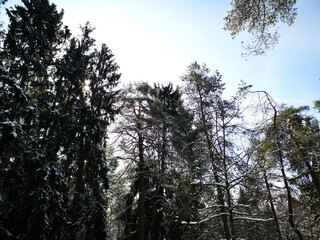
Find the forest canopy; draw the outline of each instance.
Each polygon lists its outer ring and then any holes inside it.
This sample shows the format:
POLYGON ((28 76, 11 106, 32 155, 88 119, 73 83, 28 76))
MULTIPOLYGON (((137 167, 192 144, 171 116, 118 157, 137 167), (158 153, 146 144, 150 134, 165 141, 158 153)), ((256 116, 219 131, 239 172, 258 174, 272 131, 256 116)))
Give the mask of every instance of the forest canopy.
MULTIPOLYGON (((121 73, 112 50, 105 44, 97 45, 92 37, 93 27, 88 23, 82 25, 80 36, 75 36, 63 22, 64 11, 58 11, 57 6, 47 0, 23 0, 21 5, 7 10, 9 21, 7 28, 1 30, 0 49, 0 239, 21 240, 116 239, 121 240, 140 239, 174 240, 185 239, 318 239, 320 235, 320 136, 319 119, 312 115, 307 106, 293 107, 277 103, 268 93, 241 82, 238 90, 233 97, 226 98, 224 93, 227 87, 220 72, 209 68, 206 64, 191 63, 181 77, 182 85, 138 82, 120 86, 121 73)), ((281 16, 280 21, 294 22, 294 1, 288 1, 286 6, 280 1, 260 1, 275 8, 281 16)), ((252 1, 234 1, 233 5, 237 8, 252 1)), ((268 16, 271 26, 279 20, 278 16, 268 16)), ((230 12, 230 22, 234 21, 235 12, 230 12)), ((249 12, 246 20, 256 18, 249 12)))

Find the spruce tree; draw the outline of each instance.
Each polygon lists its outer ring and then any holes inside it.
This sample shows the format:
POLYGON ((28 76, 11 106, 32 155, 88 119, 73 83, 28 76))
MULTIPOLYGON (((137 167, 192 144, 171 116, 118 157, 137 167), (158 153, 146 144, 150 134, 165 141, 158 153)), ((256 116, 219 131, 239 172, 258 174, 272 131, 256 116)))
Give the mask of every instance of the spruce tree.
POLYGON ((115 104, 118 92, 112 89, 117 86, 120 76, 113 54, 105 44, 100 49, 95 48, 94 41, 90 36, 92 29, 87 23, 82 29, 82 37, 72 37, 67 27, 62 27, 63 12, 58 12, 55 5, 45 0, 22 0, 24 6, 18 6, 7 11, 9 18, 9 26, 2 43, 4 47, 1 51, 1 72, 0 97, 1 105, 0 138, 1 206, 0 217, 1 237, 19 239, 105 239, 107 235, 106 220, 106 191, 108 187, 108 170, 105 151, 105 144, 107 136, 107 127, 113 119, 118 110, 115 104))
POLYGON ((15 94, 10 94, 4 101, 9 108, 4 111, 11 123, 11 133, 4 129, 1 135, 1 141, 5 141, 1 157, 6 164, 3 168, 3 178, 4 199, 6 212, 4 224, 12 236, 24 239, 54 239, 59 238, 59 232, 66 221, 63 207, 66 203, 64 197, 66 196, 64 180, 60 171, 54 163, 55 156, 49 151, 51 142, 48 138, 51 122, 52 110, 49 104, 52 99, 52 84, 49 78, 50 70, 53 65, 53 56, 59 51, 60 36, 63 32, 61 28, 61 21, 63 13, 59 13, 54 4, 50 4, 46 1, 23 1, 24 5, 7 11, 9 18, 9 25, 3 42, 4 46, 3 53, 3 65, 8 73, 9 78, 3 79, 5 87, 12 89, 15 94), (10 102, 14 103, 13 107, 8 106, 10 102), (8 134, 13 135, 16 140, 12 139, 8 134), (18 139, 19 145, 15 144, 18 139))
POLYGON ((73 223, 73 232, 78 239, 85 239, 89 238, 100 239, 105 239, 107 234, 106 230, 105 211, 106 203, 105 199, 108 186, 107 171, 108 171, 105 150, 107 134, 107 127, 113 119, 118 110, 115 104, 117 92, 112 89, 118 84, 120 76, 117 72, 118 68, 111 51, 106 45, 102 45, 100 49, 94 48, 94 40, 89 36, 93 29, 87 24, 82 29, 82 36, 79 38, 71 38, 69 44, 63 57, 57 64, 57 80, 55 86, 57 92, 55 105, 59 106, 61 113, 60 125, 63 136, 60 142, 60 153, 63 157, 61 164, 70 189, 70 204, 69 213, 73 223))

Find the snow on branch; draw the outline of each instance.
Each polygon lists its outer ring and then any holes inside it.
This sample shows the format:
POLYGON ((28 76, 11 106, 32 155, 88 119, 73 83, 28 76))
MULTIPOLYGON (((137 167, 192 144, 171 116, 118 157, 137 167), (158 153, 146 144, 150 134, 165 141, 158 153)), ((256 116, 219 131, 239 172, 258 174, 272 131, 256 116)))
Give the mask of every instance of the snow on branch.
POLYGON ((270 218, 266 219, 258 218, 242 217, 235 217, 234 220, 239 220, 254 221, 258 221, 263 222, 274 221, 274 218, 270 218))
POLYGON ((216 214, 202 220, 197 222, 193 221, 188 222, 184 221, 181 222, 181 224, 185 224, 194 225, 203 223, 208 221, 214 218, 220 217, 224 215, 228 215, 227 216, 230 214, 226 213, 219 213, 221 214, 216 214))

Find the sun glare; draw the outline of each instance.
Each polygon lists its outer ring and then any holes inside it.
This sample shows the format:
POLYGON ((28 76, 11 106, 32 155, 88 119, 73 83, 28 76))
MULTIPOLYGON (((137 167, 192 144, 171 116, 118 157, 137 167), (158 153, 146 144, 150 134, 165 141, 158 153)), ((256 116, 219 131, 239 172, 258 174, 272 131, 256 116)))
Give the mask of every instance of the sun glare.
POLYGON ((85 82, 83 88, 84 92, 86 92, 86 93, 90 91, 90 80, 85 80, 85 82))

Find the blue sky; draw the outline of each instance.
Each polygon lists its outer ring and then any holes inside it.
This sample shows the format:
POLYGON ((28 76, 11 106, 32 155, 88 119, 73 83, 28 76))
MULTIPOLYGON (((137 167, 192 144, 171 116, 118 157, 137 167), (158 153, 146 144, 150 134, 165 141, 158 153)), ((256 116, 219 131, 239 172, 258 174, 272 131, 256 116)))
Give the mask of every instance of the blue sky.
MULTIPOLYGON (((70 27, 73 33, 78 33, 78 26, 88 21, 96 28, 93 36, 97 40, 97 44, 105 43, 113 50, 117 62, 121 68, 123 83, 138 81, 144 81, 162 83, 172 82, 181 85, 180 77, 185 73, 188 65, 193 62, 204 63, 213 71, 217 69, 222 75, 223 80, 226 84, 226 95, 234 95, 241 80, 253 85, 254 90, 264 90, 270 93, 276 101, 296 106, 303 105, 312 106, 313 101, 320 98, 320 0, 300 0, 297 5, 298 15, 294 24, 289 27, 285 25, 280 26, 280 42, 273 51, 268 52, 266 56, 251 56, 245 59, 240 56, 242 52, 241 41, 246 40, 251 36, 245 33, 241 34, 235 39, 231 39, 230 34, 222 29, 224 24, 223 19, 230 8, 230 1, 222 0, 94 0, 87 1, 81 0, 74 1, 68 0, 53 0, 59 9, 63 8, 65 12, 64 23, 70 27)), ((16 0, 9 0, 7 6, 21 2, 16 0)), ((0 18, 4 20, 3 9, 0 18)))

